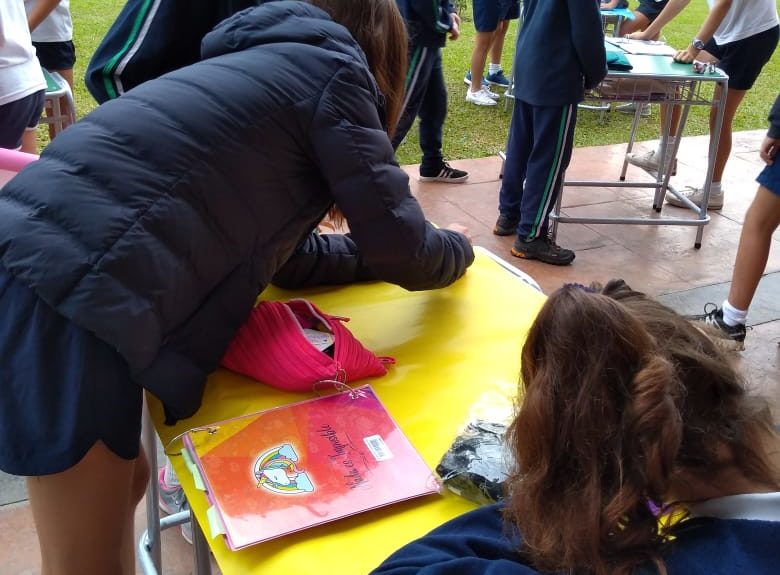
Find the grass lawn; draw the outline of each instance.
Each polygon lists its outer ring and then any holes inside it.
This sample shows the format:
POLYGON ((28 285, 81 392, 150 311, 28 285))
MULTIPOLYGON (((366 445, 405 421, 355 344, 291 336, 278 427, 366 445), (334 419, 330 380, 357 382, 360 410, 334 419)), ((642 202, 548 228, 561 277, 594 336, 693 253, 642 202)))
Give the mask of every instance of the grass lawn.
MULTIPOLYGON (((444 147, 448 159, 476 158, 495 154, 504 147, 512 109, 504 110, 503 101, 497 106, 486 108, 466 103, 463 76, 468 68, 474 37, 470 0, 459 0, 463 22, 462 36, 458 41, 449 43, 443 52, 445 75, 449 92, 449 115, 445 126, 444 147)), ((74 24, 74 39, 78 59, 75 70, 76 90, 75 98, 79 115, 84 115, 96 105, 84 86, 83 77, 88 61, 103 36, 124 4, 124 0, 70 0, 74 24)), ((780 87, 780 51, 776 51, 757 82, 745 99, 735 120, 734 131, 767 128, 766 117, 780 87)), ((615 112, 606 114, 606 123, 598 124, 598 112, 580 110, 574 143, 577 147, 618 143, 627 140, 632 116, 615 112)), ((692 0, 688 8, 666 27, 663 34, 670 45, 681 48, 687 45, 694 36, 707 13, 707 3, 703 0, 692 0)), ((403 164, 419 162, 419 151, 416 130, 412 129, 398 152, 398 159, 403 164)), ((690 114, 686 135, 700 135, 708 132, 707 113, 703 107, 694 107, 690 114)), ((655 139, 658 135, 658 111, 654 106, 652 118, 642 119, 638 139, 655 139)), ((512 54, 518 26, 513 22, 507 36, 502 65, 507 72, 511 69, 512 54)), ((631 7, 637 3, 631 0, 631 7)))

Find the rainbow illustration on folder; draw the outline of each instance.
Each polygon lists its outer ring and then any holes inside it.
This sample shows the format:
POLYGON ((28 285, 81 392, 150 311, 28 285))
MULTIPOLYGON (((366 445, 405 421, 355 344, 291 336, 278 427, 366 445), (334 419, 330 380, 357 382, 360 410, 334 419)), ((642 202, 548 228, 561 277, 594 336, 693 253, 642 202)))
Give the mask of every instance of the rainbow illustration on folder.
POLYGON ((272 409, 189 432, 184 437, 185 459, 190 461, 196 484, 201 483, 212 505, 209 514, 218 526, 212 536, 223 533, 230 549, 238 549, 277 537, 399 501, 439 492, 439 485, 433 473, 395 423, 369 386, 358 388, 272 409))

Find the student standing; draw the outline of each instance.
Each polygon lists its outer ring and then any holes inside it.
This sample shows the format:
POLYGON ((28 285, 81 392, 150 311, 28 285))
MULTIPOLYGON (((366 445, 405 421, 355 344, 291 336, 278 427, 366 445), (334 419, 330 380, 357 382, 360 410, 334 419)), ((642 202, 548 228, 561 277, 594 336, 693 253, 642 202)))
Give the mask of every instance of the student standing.
MULTIPOLYGON (((709 198, 708 208, 715 210, 722 208, 725 196, 721 181, 732 147, 732 124, 740 105, 774 52, 780 38, 776 0, 707 0, 710 7, 707 17, 686 49, 678 51, 674 58, 677 62, 690 63, 696 60, 716 63, 729 77, 728 85, 709 198)), ((669 0, 667 6, 644 31, 631 33, 630 37, 640 39, 651 39, 657 37, 662 27, 674 18, 689 4, 690 0, 669 0)), ((652 172, 657 172, 661 161, 660 147, 645 154, 630 154, 626 157, 630 163, 652 172)), ((679 115, 679 107, 675 107, 665 163, 669 163, 677 135, 679 115)), ((701 206, 704 194, 702 188, 692 188, 684 194, 695 204, 701 206)), ((712 108, 709 115, 710 133, 714 132, 718 109, 712 108)), ((674 206, 688 207, 673 194, 667 194, 666 201, 674 206)), ((713 96, 717 101, 720 96, 720 85, 713 96)), ((665 120, 662 115, 661 122, 662 127, 665 120)))
MULTIPOLYGON (((73 28, 71 14, 69 8, 69 0, 24 0, 32 39, 39 62, 46 70, 57 73, 65 79, 73 93, 73 69, 76 59, 75 47, 73 43, 73 28)), ((62 113, 67 115, 69 111, 67 103, 62 103, 62 113)), ((50 125, 50 133, 53 137, 53 127, 50 125)))
POLYGON ((405 95, 402 113, 392 140, 393 148, 398 149, 415 120, 419 116, 419 140, 423 155, 419 172, 421 181, 429 181, 450 183, 463 182, 468 178, 468 173, 450 166, 444 159, 442 150, 443 128, 447 112, 447 91, 442 68, 441 49, 445 44, 448 33, 451 40, 457 40, 460 34, 460 19, 450 0, 395 0, 405 21, 409 38, 408 70, 405 81, 405 95))
POLYGON ((32 44, 24 6, 22 0, 3 0, 0 4, 0 148, 17 149, 30 153, 37 153, 36 130, 43 108, 46 83, 32 44))
POLYGON ((473 0, 473 17, 476 30, 475 45, 472 52, 469 71, 465 75, 464 82, 469 86, 466 96, 466 101, 479 106, 494 106, 499 96, 490 90, 491 85, 509 88, 509 81, 504 74, 501 65, 504 42, 511 20, 519 17, 519 0, 473 0), (485 62, 489 54, 490 58, 488 74, 484 75, 485 62))
POLYGON ((536 260, 555 265, 567 265, 575 259, 575 252, 557 246, 548 236, 549 214, 557 199, 571 155, 578 102, 582 101, 585 90, 596 86, 607 73, 601 16, 596 2, 577 0, 527 0, 515 60, 515 103, 509 134, 504 175, 499 197, 499 216, 493 231, 497 235, 518 235, 510 252, 517 257, 536 260))
POLYGON ((714 327, 718 337, 730 347, 739 350, 743 349, 746 332, 746 323, 749 307, 766 266, 774 232, 780 225, 780 161, 777 157, 780 144, 780 96, 779 94, 769 115, 770 127, 761 145, 760 156, 767 164, 757 179, 759 186, 755 196, 747 211, 741 233, 728 297, 719 308, 716 304, 707 304, 704 314, 696 318, 714 327))

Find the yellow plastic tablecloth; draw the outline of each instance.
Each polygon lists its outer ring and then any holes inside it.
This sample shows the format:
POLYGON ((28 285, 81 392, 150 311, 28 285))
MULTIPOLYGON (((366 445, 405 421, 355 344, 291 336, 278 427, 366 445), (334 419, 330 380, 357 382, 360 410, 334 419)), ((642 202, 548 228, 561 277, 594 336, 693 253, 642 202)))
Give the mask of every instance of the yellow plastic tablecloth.
MULTIPOLYGON (((545 297, 480 249, 475 262, 462 279, 446 289, 413 293, 382 282, 334 288, 290 292, 272 288, 263 293, 263 299, 287 300, 293 297, 307 297, 325 312, 352 318, 347 327, 374 353, 396 357, 397 363, 385 377, 362 380, 358 384, 369 383, 431 469, 435 467, 475 408, 516 397, 522 342, 545 297)), ((272 540, 237 552, 229 551, 221 535, 211 540, 206 517, 207 501, 203 492, 197 490, 180 457, 171 458, 196 517, 206 533, 212 551, 223 574, 315 572, 319 575, 368 573, 394 550, 447 520, 472 508, 472 504, 443 488, 442 493, 392 505, 272 540)), ((153 420, 164 446, 177 435, 191 428, 315 396, 282 392, 221 369, 210 377, 201 408, 195 416, 172 427, 164 425, 161 405, 152 397, 149 402, 153 420)), ((177 441, 168 450, 181 451, 177 441)))

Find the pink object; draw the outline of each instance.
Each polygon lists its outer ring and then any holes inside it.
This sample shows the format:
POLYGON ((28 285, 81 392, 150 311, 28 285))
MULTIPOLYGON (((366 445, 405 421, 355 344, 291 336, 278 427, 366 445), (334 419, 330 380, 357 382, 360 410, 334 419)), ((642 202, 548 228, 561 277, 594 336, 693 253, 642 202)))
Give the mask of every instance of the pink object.
POLYGON ((324 314, 312 303, 302 299, 295 299, 288 302, 262 301, 252 312, 231 343, 222 359, 223 367, 280 389, 291 391, 311 391, 315 383, 324 380, 337 380, 345 383, 367 377, 386 375, 385 364, 396 362, 392 357, 378 357, 364 347, 342 323, 349 319, 324 314), (305 329, 314 330, 326 336, 332 335, 333 344, 332 355, 317 348, 307 337, 305 329))
POLYGON ((12 172, 18 172, 26 165, 38 159, 37 155, 22 152, 3 148, 0 148, 0 170, 4 170, 12 172))

